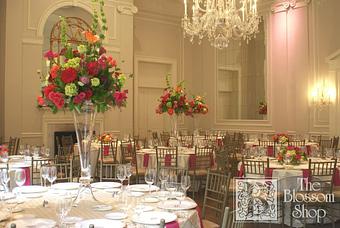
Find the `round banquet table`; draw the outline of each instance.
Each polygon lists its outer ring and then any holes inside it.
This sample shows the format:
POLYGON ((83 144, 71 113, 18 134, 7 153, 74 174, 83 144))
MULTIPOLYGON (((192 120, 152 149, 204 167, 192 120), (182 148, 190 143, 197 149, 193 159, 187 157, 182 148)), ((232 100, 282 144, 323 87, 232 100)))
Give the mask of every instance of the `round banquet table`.
MULTIPOLYGON (((137 197, 128 195, 129 194, 126 190, 121 196, 117 195, 114 197, 106 190, 94 189, 94 194, 98 201, 91 200, 91 195, 87 192, 83 192, 80 203, 72 208, 68 216, 75 217, 79 217, 84 220, 89 219, 104 219, 106 214, 119 211, 125 211, 128 215, 127 219, 121 220, 129 227, 135 227, 132 222, 132 217, 135 212, 134 208, 138 205, 152 206, 154 211, 165 211, 157 207, 159 203, 147 203, 143 202, 144 198, 150 193, 146 193, 144 196, 137 197), (97 211, 93 209, 94 206, 103 204, 112 206, 112 209, 107 211, 97 211)), ((58 199, 66 195, 66 191, 60 191, 60 195, 56 194, 58 192, 50 190, 38 198, 27 198, 24 203, 17 206, 23 209, 23 211, 18 213, 13 214, 9 221, 7 220, 0 223, 0 227, 7 226, 14 222, 16 218, 28 218, 33 217, 38 218, 51 219, 57 222, 56 207, 57 199, 58 199), (47 206, 43 208, 43 202, 44 200, 48 201, 47 206)), ((200 228, 201 226, 199 214, 200 209, 196 209, 186 210, 184 217, 183 211, 168 211, 177 215, 177 223, 175 222, 181 228, 200 228)), ((68 190, 69 193, 76 193, 78 190, 68 190)), ((142 227, 160 227, 158 226, 152 226, 148 225, 142 227)), ((66 226, 70 228, 76 227, 73 225, 66 226)), ((168 223, 167 227, 178 227, 176 226, 170 226, 168 223)), ((150 194, 154 194, 157 192, 154 192, 150 194)), ((28 195, 23 194, 24 197, 28 195)), ((187 200, 191 200, 188 197, 187 200)))

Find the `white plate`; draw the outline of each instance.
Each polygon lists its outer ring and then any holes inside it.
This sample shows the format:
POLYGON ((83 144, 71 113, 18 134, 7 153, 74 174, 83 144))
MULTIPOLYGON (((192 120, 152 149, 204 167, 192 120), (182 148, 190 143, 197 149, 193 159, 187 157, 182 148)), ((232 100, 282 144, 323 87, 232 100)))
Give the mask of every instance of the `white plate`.
POLYGON ((108 219, 117 220, 121 220, 127 218, 128 215, 126 213, 122 212, 115 212, 107 214, 104 217, 108 219))
POLYGON ((79 217, 67 217, 64 219, 64 223, 69 225, 74 224, 78 222, 81 222, 83 219, 79 217))
POLYGON ((40 228, 53 228, 56 224, 56 222, 52 220, 48 219, 38 218, 25 218, 27 219, 23 219, 15 220, 11 222, 6 226, 9 228, 10 228, 11 224, 14 223, 16 224, 16 227, 21 228, 31 227, 40 228))
POLYGON ((121 221, 117 220, 101 219, 89 219, 91 220, 87 220, 80 222, 76 223, 75 227, 78 228, 88 228, 91 223, 92 225, 93 223, 94 227, 109 228, 122 228, 126 225, 121 221))
POLYGON ((155 208, 154 207, 145 205, 137 205, 134 209, 137 211, 142 212, 146 212, 151 211, 155 208))
POLYGON ((97 183, 93 183, 90 185, 94 188, 101 189, 103 189, 117 188, 121 187, 121 183, 115 182, 95 182, 97 183))
POLYGON ((129 192, 128 195, 134 197, 139 197, 144 195, 144 193, 142 192, 129 192))
POLYGON ((158 198, 154 197, 145 197, 142 201, 145 203, 156 203, 160 201, 158 198))
POLYGON ((181 201, 181 205, 178 200, 168 200, 158 204, 158 207, 162 209, 171 210, 186 210, 193 209, 197 207, 197 205, 194 201, 188 200, 181 201))
MULTIPOLYGON (((136 185, 131 185, 128 187, 131 191, 140 192, 148 192, 149 190, 149 186, 146 184, 134 184, 136 185)), ((151 185, 151 191, 158 191, 159 189, 160 188, 154 185, 151 185)))
POLYGON ((144 224, 152 225, 156 225, 160 224, 160 220, 163 219, 165 220, 165 223, 167 223, 175 221, 177 218, 177 216, 175 214, 167 212, 161 212, 157 211, 159 212, 144 212, 142 213, 138 216, 133 216, 132 221, 137 223, 144 224))
POLYGON ((52 189, 63 190, 73 190, 78 189, 80 184, 76 182, 69 182, 67 183, 59 183, 52 185, 52 189))
POLYGON ((48 190, 48 188, 42 186, 38 186, 30 185, 32 186, 27 186, 17 187, 13 189, 13 192, 17 192, 19 191, 23 194, 41 193, 47 192, 48 190))
POLYGON ((106 192, 113 193, 118 193, 122 190, 118 188, 113 188, 111 189, 105 189, 106 192))
POLYGON ((112 210, 112 206, 111 205, 99 204, 101 205, 96 205, 92 207, 93 210, 98 211, 108 211, 112 210))
POLYGON ((25 194, 24 197, 27 198, 39 198, 43 197, 43 194, 39 193, 34 193, 30 194, 25 194))

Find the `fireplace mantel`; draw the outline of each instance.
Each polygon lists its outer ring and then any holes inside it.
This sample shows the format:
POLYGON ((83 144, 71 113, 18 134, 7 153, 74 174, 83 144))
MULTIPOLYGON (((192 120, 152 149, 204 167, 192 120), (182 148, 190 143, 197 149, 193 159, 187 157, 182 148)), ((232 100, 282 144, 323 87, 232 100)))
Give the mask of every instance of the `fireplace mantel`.
MULTIPOLYGON (((48 110, 44 110, 42 121, 42 122, 43 144, 50 148, 54 148, 54 133, 55 131, 66 130, 74 130, 73 113, 69 111, 61 112, 54 114, 50 111, 48 110)), ((96 117, 95 124, 95 128, 99 132, 103 132, 104 130, 104 116, 102 113, 98 113, 96 117)))

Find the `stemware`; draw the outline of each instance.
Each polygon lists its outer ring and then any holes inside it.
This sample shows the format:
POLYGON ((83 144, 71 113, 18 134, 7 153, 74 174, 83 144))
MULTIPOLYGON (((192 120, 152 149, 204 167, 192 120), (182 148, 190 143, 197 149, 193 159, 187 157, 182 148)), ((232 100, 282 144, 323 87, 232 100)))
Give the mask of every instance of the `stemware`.
POLYGON ((26 181, 26 173, 24 169, 16 169, 15 174, 15 181, 18 187, 19 187, 18 190, 18 195, 19 197, 17 198, 21 198, 21 187, 23 186, 26 181))
POLYGON ((151 185, 155 182, 156 176, 156 170, 154 169, 147 169, 145 175, 145 181, 149 186, 149 193, 151 193, 151 185))
POLYGON ((168 178, 165 184, 166 190, 170 192, 170 198, 172 198, 174 190, 175 191, 177 187, 177 176, 173 173, 172 173, 168 175, 168 178))
POLYGON ((3 151, 1 154, 1 161, 5 163, 7 163, 9 159, 8 154, 8 152, 7 151, 3 151))
POLYGON ((161 190, 162 190, 166 187, 164 186, 165 184, 165 183, 167 180, 169 173, 167 169, 162 168, 161 170, 160 168, 159 175, 159 179, 161 182, 161 190))
POLYGON ((47 159, 50 155, 50 149, 49 148, 45 148, 44 154, 47 159))
POLYGON ((184 176, 181 176, 181 188, 185 191, 185 195, 186 197, 186 193, 188 189, 189 189, 191 185, 190 176, 186 175, 182 175, 184 176))
POLYGON ((186 197, 186 190, 185 190, 180 186, 182 185, 178 185, 177 191, 175 195, 176 198, 179 202, 179 207, 181 207, 182 203, 183 199, 184 201, 186 197))
POLYGON ((42 166, 41 169, 41 176, 43 180, 44 183, 43 184, 44 187, 46 187, 46 180, 48 177, 49 171, 49 167, 47 166, 42 166))
POLYGON ((10 177, 8 171, 5 169, 1 171, 0 172, 1 183, 3 184, 5 193, 7 193, 9 191, 8 184, 10 180, 10 177))
POLYGON ((48 168, 48 173, 47 178, 50 183, 51 187, 53 183, 57 178, 57 168, 55 166, 51 166, 49 167, 48 168))
POLYGON ((72 203, 73 201, 71 196, 68 195, 64 197, 58 199, 56 207, 56 211, 60 225, 60 227, 63 227, 64 220, 68 213, 71 211, 72 207, 72 203))
POLYGON ((123 182, 126 178, 127 174, 126 176, 126 166, 124 165, 118 165, 116 169, 116 174, 117 178, 121 181, 121 190, 123 190, 123 182))
POLYGON ((132 175, 132 168, 131 163, 129 163, 125 165, 126 175, 128 179, 128 187, 130 184, 130 178, 132 175))

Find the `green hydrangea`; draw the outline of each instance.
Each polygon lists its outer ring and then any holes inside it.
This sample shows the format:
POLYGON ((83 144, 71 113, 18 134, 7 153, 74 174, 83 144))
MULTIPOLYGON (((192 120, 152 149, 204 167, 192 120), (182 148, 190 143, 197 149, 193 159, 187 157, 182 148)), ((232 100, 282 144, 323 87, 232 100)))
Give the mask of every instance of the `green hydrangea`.
POLYGON ((74 57, 76 58, 69 59, 68 62, 63 65, 64 68, 68 68, 70 67, 74 68, 78 68, 81 60, 79 57, 74 57))
POLYGON ((124 74, 120 74, 120 77, 119 75, 118 79, 120 83, 120 84, 124 84, 126 80, 126 76, 124 74))
POLYGON ((78 45, 77 49, 80 54, 82 54, 86 53, 87 49, 87 47, 85 45, 81 44, 82 45, 78 45))
POLYGON ((91 81, 91 85, 94 87, 96 87, 100 85, 100 80, 97 78, 92 78, 91 81))
POLYGON ((76 84, 72 83, 70 83, 66 85, 65 88, 65 95, 70 97, 74 96, 78 94, 78 90, 76 84))

